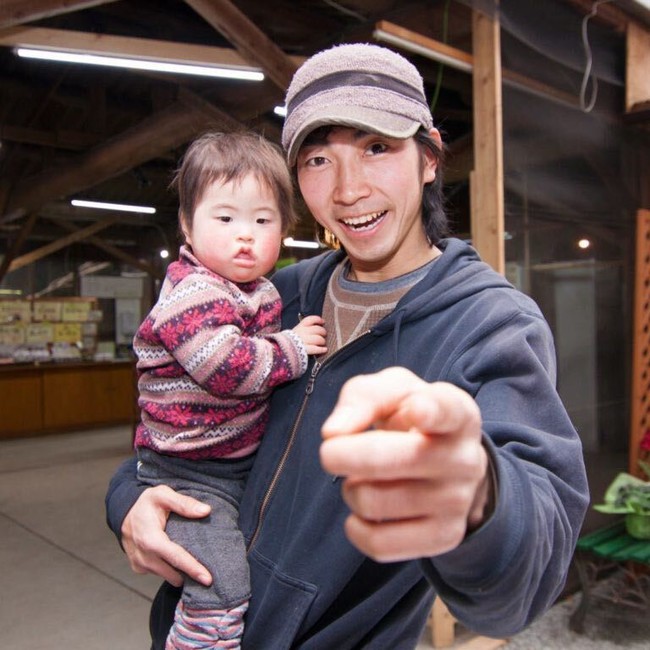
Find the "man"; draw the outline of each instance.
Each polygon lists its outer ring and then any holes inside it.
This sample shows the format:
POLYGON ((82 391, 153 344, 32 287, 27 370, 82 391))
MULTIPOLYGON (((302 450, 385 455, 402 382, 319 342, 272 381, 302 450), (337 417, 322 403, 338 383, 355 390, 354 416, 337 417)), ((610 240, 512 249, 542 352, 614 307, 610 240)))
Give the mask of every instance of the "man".
MULTIPOLYGON (((311 361, 311 372, 274 393, 270 421, 241 504, 240 521, 248 545, 252 590, 243 648, 322 650, 414 648, 436 592, 461 622, 478 632, 493 636, 514 634, 552 604, 562 588, 588 500, 580 442, 555 389, 555 360, 551 334, 536 305, 478 259, 474 250, 459 240, 447 237, 440 193, 441 138, 433 125, 419 74, 404 58, 381 47, 360 44, 340 46, 315 55, 298 70, 289 89, 283 143, 306 204, 320 225, 340 242, 341 249, 286 268, 273 278, 284 303, 283 327, 292 327, 303 315, 323 314, 327 331, 327 356, 311 361)), ((203 567, 167 539, 163 529, 169 511, 189 517, 205 516, 206 508, 165 488, 144 489, 136 484, 132 461, 115 475, 107 496, 109 524, 120 537, 135 572, 154 572, 178 586, 184 572, 201 581, 203 567)), ((161 588, 152 611, 153 648, 161 648, 178 592, 167 584, 161 588)))

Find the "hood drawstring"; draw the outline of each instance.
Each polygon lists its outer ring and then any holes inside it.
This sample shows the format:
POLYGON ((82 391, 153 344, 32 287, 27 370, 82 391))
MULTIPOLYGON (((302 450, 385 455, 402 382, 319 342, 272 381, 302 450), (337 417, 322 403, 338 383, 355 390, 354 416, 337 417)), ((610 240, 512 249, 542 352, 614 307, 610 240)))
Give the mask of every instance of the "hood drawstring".
POLYGON ((395 315, 395 322, 393 330, 393 337, 392 341, 393 347, 393 354, 392 365, 398 365, 397 361, 399 357, 399 344, 401 325, 403 320, 406 315, 406 308, 400 308, 395 315))

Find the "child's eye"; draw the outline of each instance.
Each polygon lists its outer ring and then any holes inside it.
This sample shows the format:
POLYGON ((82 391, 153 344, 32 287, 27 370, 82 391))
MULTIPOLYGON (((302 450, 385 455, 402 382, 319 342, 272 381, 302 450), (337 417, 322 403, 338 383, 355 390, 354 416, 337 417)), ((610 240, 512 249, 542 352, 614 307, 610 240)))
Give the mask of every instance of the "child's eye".
POLYGON ((217 220, 222 222, 224 223, 228 223, 232 221, 232 217, 223 215, 221 215, 217 217, 217 220))
POLYGON ((262 217, 260 217, 256 219, 256 223, 261 224, 266 224, 270 223, 271 220, 268 218, 262 217))

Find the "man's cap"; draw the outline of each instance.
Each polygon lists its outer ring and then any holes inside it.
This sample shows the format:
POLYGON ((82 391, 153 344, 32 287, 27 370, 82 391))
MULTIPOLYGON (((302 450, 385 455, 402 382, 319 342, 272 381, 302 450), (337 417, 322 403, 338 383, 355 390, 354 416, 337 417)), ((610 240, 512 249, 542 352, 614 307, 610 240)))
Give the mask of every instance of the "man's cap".
POLYGON ((288 89, 285 103, 287 111, 281 140, 290 166, 294 166, 299 148, 309 133, 320 126, 333 125, 347 126, 400 139, 411 137, 421 126, 429 131, 433 126, 431 113, 425 96, 422 77, 416 68, 402 56, 384 47, 368 44, 347 44, 336 46, 313 55, 296 72, 288 89))

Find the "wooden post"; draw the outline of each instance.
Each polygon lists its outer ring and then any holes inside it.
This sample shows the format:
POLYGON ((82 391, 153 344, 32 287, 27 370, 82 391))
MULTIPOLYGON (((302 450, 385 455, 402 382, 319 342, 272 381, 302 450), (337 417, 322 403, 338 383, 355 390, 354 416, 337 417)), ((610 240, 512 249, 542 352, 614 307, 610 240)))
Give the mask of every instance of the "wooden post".
POLYGON ((440 597, 436 597, 432 608, 431 619, 432 643, 434 648, 445 648, 453 645, 455 636, 455 624, 456 620, 450 612, 440 597))
POLYGON ((473 42, 473 88, 474 170, 470 175, 471 231, 473 244, 485 262, 501 273, 505 273, 504 226, 504 203, 501 68, 500 45, 500 25, 497 17, 492 18, 474 10, 472 20, 473 42))
POLYGON ((631 396, 629 449, 629 472, 638 476, 644 476, 638 467, 640 441, 645 433, 650 427, 650 210, 639 210, 637 214, 635 272, 633 339, 632 358, 632 379, 631 396))
POLYGON ((650 107, 650 74, 648 74, 648 68, 650 64, 650 30, 631 21, 627 27, 626 52, 626 75, 625 98, 625 111, 629 113, 650 107))

